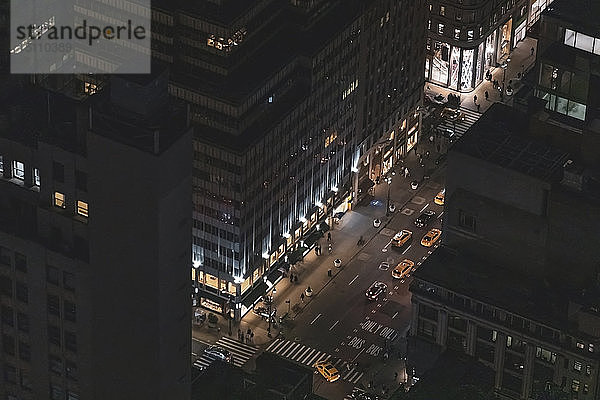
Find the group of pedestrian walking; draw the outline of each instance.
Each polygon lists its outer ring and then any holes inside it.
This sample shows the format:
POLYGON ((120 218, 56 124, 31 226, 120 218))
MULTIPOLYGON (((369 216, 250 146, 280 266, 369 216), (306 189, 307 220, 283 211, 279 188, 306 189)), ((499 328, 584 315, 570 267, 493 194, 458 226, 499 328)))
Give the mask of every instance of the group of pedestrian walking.
POLYGON ((298 281, 298 275, 296 274, 290 273, 290 283, 297 283, 298 281))
POLYGON ((253 344, 254 342, 254 333, 252 329, 248 328, 245 334, 245 336, 241 329, 238 329, 238 340, 239 340, 243 343, 253 344))

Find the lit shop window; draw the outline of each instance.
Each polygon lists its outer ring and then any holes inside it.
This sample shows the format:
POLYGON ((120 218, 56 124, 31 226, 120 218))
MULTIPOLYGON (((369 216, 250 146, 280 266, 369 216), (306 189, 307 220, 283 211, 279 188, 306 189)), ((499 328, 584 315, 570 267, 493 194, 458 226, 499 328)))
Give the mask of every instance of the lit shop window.
POLYGON ((337 137, 337 132, 333 132, 332 134, 327 137, 326 136, 325 143, 325 147, 327 147, 334 142, 334 141, 337 137))
POLYGON ((24 180, 25 178, 25 168, 23 163, 19 161, 13 161, 12 166, 13 166, 12 170, 13 176, 13 178, 16 178, 20 180, 24 180))
POLYGON ((62 209, 66 208, 65 194, 58 192, 54 192, 54 205, 57 207, 64 208, 62 209))
POLYGON ((41 183, 40 174, 40 172, 38 168, 33 168, 33 174, 34 186, 40 187, 41 183))
POLYGON ((88 216, 88 203, 78 200, 77 203, 77 214, 79 215, 87 218, 88 216))

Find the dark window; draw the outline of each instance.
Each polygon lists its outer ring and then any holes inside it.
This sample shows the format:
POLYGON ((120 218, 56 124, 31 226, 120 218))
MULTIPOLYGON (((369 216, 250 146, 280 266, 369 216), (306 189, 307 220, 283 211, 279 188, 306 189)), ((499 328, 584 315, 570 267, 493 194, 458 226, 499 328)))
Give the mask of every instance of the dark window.
POLYGON ((55 267, 48 265, 46 267, 46 272, 47 282, 58 286, 59 284, 60 275, 60 271, 55 267))
POLYGON ((89 248, 88 241, 82 237, 77 235, 74 235, 74 243, 75 253, 78 258, 82 260, 87 262, 89 259, 89 248))
POLYGON ((77 352, 77 341, 76 336, 73 332, 65 331, 65 347, 69 350, 73 352, 77 352))
POLYGON ((58 162, 54 161, 53 164, 53 179, 59 182, 64 182, 64 165, 58 162))
POLYGON ((30 390, 32 389, 30 380, 29 375, 29 371, 24 369, 20 369, 20 384, 23 389, 30 390))
POLYGON ((72 291, 75 291, 75 275, 71 273, 67 272, 63 272, 63 283, 64 289, 72 291))
POLYGON ((25 272, 27 272, 27 265, 26 256, 18 253, 15 253, 15 268, 20 271, 25 272))
POLYGON ((11 298, 13 294, 12 281, 9 277, 4 276, 0 276, 0 293, 1 295, 5 295, 11 298))
POLYGON ((52 344, 59 346, 61 345, 61 340, 60 329, 57 327, 52 325, 48 325, 48 341, 52 344))
POLYGON ((61 358, 51 355, 49 357, 49 367, 50 371, 58 375, 62 375, 63 367, 63 362, 61 358))
POLYGON ((73 303, 69 301, 65 300, 64 303, 64 319, 69 321, 76 322, 76 304, 73 303))
POLYGON ((68 379, 75 381, 77 381, 77 366, 74 362, 68 361, 66 363, 66 374, 68 379))
POLYGON ((474 232, 476 231, 476 219, 473 215, 466 212, 462 210, 459 210, 459 225, 464 228, 468 229, 469 231, 474 232))
POLYGON ((7 265, 11 265, 11 255, 10 250, 4 247, 0 247, 0 263, 7 265))
POLYGON ((31 357, 30 348, 29 344, 19 341, 19 358, 22 360, 26 361, 30 361, 31 357))
POLYGON ((81 171, 76 170, 75 175, 75 185, 78 190, 87 191, 87 174, 81 171))
POLYGON ((2 336, 3 340, 2 339, 4 353, 11 355, 15 355, 15 341, 13 337, 9 335, 5 334, 2 336))
POLYGON ((28 302, 28 288, 26 284, 17 281, 16 284, 16 298, 20 301, 27 304, 28 302))
POLYGON ((29 332, 29 319, 27 314, 18 311, 17 316, 17 326, 20 331, 25 332, 29 332))
POLYGON ((16 384, 17 380, 17 376, 16 367, 12 365, 6 364, 4 364, 4 380, 9 383, 16 384))
POLYGON ((14 326, 14 318, 13 309, 7 306, 2 305, 0 313, 2 324, 9 326, 14 326))
POLYGON ((48 313, 52 315, 59 316, 60 318, 60 300, 58 296, 52 295, 48 295, 47 298, 47 309, 48 313))

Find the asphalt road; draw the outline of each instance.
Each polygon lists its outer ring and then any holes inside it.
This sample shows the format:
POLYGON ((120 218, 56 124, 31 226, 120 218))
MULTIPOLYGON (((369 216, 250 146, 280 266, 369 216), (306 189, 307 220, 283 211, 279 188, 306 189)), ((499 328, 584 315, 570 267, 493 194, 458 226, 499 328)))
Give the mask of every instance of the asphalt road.
POLYGON ((391 271, 397 263, 407 258, 415 262, 417 268, 434 248, 426 248, 420 244, 421 237, 431 228, 440 228, 443 207, 435 204, 433 198, 443 186, 442 177, 424 182, 421 188, 413 191, 413 197, 403 208, 398 208, 388 225, 373 230, 374 236, 355 257, 345 264, 342 271, 319 293, 315 294, 311 302, 295 320, 286 322, 286 338, 274 341, 267 350, 308 365, 325 358, 334 363, 341 373, 342 379, 330 384, 316 375, 315 382, 318 393, 329 398, 342 398, 337 396, 351 391, 352 387, 369 380, 374 371, 384 371, 384 355, 388 348, 390 357, 397 357, 410 322, 411 308, 408 286, 411 279, 405 281, 392 278, 391 271), (365 292, 374 281, 381 281, 387 284, 387 290, 376 302, 366 299, 365 292), (391 246, 391 239, 400 229, 407 229, 413 232, 413 239, 400 249, 391 246), (435 211, 437 215, 427 228, 417 228, 413 222, 425 209, 435 211), (386 261, 391 265, 387 270, 380 269, 380 263, 386 261))

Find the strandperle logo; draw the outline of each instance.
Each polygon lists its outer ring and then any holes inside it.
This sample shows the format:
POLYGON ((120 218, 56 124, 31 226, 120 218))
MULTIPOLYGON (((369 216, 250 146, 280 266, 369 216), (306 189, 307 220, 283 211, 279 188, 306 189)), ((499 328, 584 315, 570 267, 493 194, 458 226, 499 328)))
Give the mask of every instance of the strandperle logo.
POLYGON ((25 39, 25 43, 31 40, 37 40, 41 38, 46 34, 49 40, 62 40, 66 39, 71 40, 75 38, 87 41, 88 45, 92 46, 94 42, 101 38, 109 40, 113 39, 142 40, 146 38, 146 28, 143 26, 134 26, 131 20, 127 21, 126 25, 113 27, 114 26, 107 26, 101 27, 93 25, 88 25, 88 20, 83 20, 83 24, 74 28, 71 26, 56 26, 54 16, 50 20, 38 26, 34 24, 27 26, 17 26, 17 39, 25 39))
POLYGON ((150 0, 11 0, 11 73, 150 73, 150 0))

